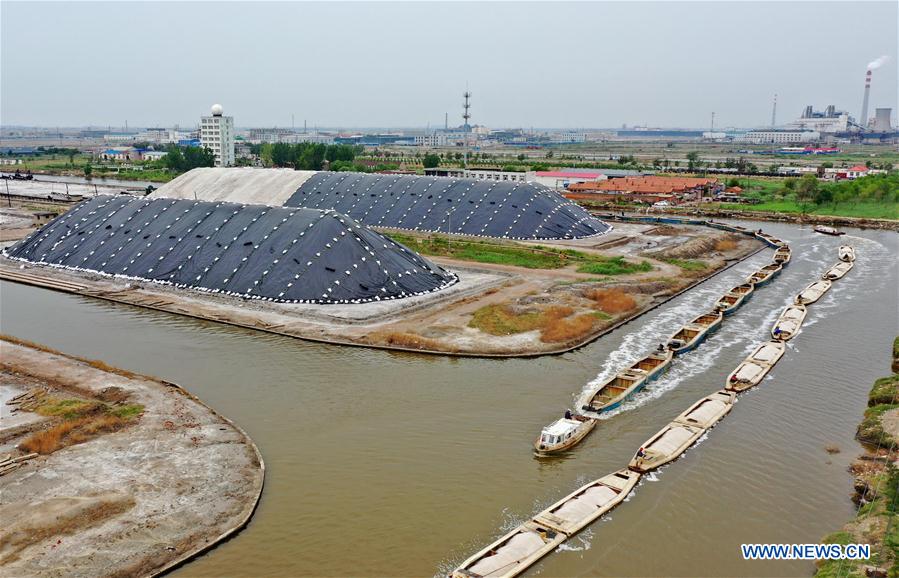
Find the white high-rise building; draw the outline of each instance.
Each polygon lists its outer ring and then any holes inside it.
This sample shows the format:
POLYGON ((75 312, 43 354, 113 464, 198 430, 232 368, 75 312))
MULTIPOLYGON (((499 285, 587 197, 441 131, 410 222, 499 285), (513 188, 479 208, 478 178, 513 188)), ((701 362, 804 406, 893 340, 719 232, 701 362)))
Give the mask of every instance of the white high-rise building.
POLYGON ((211 149, 215 156, 215 166, 220 167, 233 166, 235 159, 234 118, 223 116, 223 107, 215 103, 211 108, 211 116, 205 116, 201 118, 200 135, 200 143, 202 147, 211 149))

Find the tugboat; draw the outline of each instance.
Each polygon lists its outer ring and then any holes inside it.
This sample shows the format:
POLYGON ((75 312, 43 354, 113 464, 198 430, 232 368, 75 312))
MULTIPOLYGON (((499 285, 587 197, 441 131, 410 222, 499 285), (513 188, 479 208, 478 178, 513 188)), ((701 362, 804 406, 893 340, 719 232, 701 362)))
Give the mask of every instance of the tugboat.
POLYGON ((583 415, 572 415, 570 411, 566 411, 565 417, 559 419, 544 428, 534 444, 536 456, 544 456, 563 451, 574 446, 594 428, 597 420, 583 415))

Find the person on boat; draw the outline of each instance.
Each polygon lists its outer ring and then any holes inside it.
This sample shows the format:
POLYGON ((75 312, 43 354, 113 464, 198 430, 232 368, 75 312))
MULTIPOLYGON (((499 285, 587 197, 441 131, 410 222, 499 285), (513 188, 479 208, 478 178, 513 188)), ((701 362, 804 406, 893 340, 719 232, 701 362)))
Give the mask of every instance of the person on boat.
POLYGON ((665 347, 664 344, 660 343, 659 344, 657 350, 659 352, 663 352, 665 351, 665 347))
POLYGON ((645 451, 643 447, 640 447, 637 453, 636 454, 637 464, 640 465, 642 464, 644 459, 645 459, 646 455, 645 451))
POLYGON ((779 327, 776 327, 773 332, 774 337, 778 337, 782 331, 779 327))
POLYGON ((570 410, 566 410, 564 415, 565 419, 572 419, 572 415, 570 410))

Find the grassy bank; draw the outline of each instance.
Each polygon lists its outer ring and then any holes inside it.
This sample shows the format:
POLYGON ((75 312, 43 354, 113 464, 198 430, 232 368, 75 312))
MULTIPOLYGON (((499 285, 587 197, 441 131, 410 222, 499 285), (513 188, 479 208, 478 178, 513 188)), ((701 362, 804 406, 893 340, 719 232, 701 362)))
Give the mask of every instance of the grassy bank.
MULTIPOLYGON (((825 537, 823 543, 835 544, 863 543, 871 545, 871 558, 867 560, 828 560, 820 562, 815 577, 820 578, 864 578, 871 575, 885 575, 891 578, 899 578, 899 486, 899 470, 892 462, 899 445, 895 422, 899 408, 899 373, 876 380, 870 392, 864 418, 858 429, 857 438, 866 446, 866 455, 852 463, 850 470, 855 476, 853 501, 859 506, 856 517, 841 530, 825 537), (873 567, 877 569, 875 574, 868 574, 865 567, 873 567)), ((899 337, 893 343, 894 365, 899 356, 899 337)))
POLYGON ((861 218, 871 218, 899 220, 899 203, 862 202, 835 204, 811 205, 799 203, 795 200, 785 199, 783 200, 772 200, 753 205, 723 203, 719 204, 704 204, 703 206, 728 210, 739 211, 747 210, 752 211, 771 212, 861 218))
POLYGON ((484 241, 450 240, 445 238, 432 236, 427 238, 398 233, 389 233, 391 238, 420 254, 447 257, 461 260, 492 264, 516 266, 533 269, 557 269, 571 265, 577 265, 578 272, 600 275, 618 275, 650 271, 654 268, 648 261, 634 262, 628 261, 621 257, 605 257, 572 250, 563 250, 546 247, 528 247, 521 245, 494 243, 484 241))

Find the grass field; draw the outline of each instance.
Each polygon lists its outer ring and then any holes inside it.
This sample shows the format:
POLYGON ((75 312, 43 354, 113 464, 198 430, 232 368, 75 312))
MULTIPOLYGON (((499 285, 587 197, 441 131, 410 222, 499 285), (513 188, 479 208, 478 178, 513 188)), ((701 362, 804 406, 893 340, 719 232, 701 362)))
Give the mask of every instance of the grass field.
POLYGON ((899 204, 893 203, 864 202, 816 205, 812 204, 801 205, 795 201, 789 200, 773 200, 754 205, 728 204, 712 205, 723 209, 739 211, 743 210, 768 212, 801 213, 819 215, 826 215, 863 218, 899 219, 899 204))
MULTIPOLYGON (((65 174, 79 176, 84 176, 84 166, 92 161, 91 155, 78 154, 74 156, 71 165, 67 155, 46 155, 23 158, 23 164, 4 167, 4 172, 13 172, 17 170, 24 172, 43 172, 51 174, 65 174)), ((113 164, 103 166, 93 164, 92 169, 92 176, 100 178, 105 177, 129 180, 140 180, 156 182, 166 182, 174 178, 177 174, 162 168, 155 168, 145 167, 141 170, 117 167, 113 164)), ((141 162, 132 162, 131 165, 142 166, 141 162)))
POLYGON ((424 238, 398 233, 389 233, 391 238, 417 252, 426 255, 439 256, 484 263, 515 266, 533 269, 557 269, 570 265, 578 265, 578 272, 600 275, 617 275, 649 271, 654 267, 648 262, 644 261, 637 263, 628 261, 621 257, 604 257, 571 250, 562 250, 545 247, 529 247, 507 244, 458 240, 449 241, 445 238, 432 237, 424 238))

